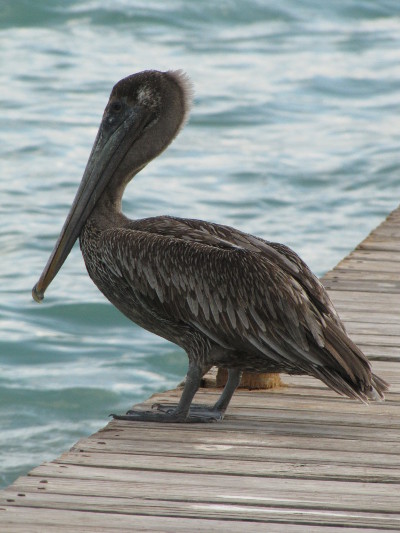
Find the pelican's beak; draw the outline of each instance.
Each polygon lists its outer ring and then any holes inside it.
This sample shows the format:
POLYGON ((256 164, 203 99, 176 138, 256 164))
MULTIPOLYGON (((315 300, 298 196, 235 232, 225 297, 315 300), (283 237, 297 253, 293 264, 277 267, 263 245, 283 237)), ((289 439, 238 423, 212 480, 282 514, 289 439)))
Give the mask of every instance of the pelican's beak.
MULTIPOLYGON (((138 106, 132 107, 125 104, 122 111, 116 116, 107 107, 78 190, 70 210, 52 253, 38 281, 32 291, 32 296, 37 303, 43 300, 45 291, 60 269, 70 252, 90 214, 107 185, 121 171, 126 172, 126 165, 121 165, 125 157, 152 118, 150 110, 138 106)), ((131 175, 135 172, 139 169, 133 169, 131 175)))

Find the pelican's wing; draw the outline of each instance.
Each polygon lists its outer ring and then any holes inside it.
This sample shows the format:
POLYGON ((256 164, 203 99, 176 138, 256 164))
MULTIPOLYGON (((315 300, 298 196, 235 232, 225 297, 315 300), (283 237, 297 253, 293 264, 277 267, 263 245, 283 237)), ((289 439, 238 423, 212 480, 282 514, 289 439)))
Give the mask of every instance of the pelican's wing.
POLYGON ((270 261, 289 275, 301 285, 309 298, 321 313, 329 314, 338 327, 345 331, 345 327, 339 317, 336 310, 325 289, 319 280, 312 272, 306 264, 293 250, 282 244, 268 241, 228 226, 194 219, 184 219, 176 217, 163 216, 133 221, 133 225, 140 224, 140 228, 150 232, 173 237, 188 241, 206 244, 218 248, 227 250, 236 248, 243 249, 259 254, 264 258, 270 261))
POLYGON ((125 285, 131 286, 157 317, 191 327, 200 331, 216 343, 244 353, 252 353, 294 373, 310 373, 320 378, 337 391, 350 396, 365 399, 371 388, 370 363, 329 314, 321 312, 298 281, 293 276, 262 254, 239 246, 219 247, 190 240, 136 230, 107 230, 104 241, 108 249, 103 258, 124 278, 125 285))

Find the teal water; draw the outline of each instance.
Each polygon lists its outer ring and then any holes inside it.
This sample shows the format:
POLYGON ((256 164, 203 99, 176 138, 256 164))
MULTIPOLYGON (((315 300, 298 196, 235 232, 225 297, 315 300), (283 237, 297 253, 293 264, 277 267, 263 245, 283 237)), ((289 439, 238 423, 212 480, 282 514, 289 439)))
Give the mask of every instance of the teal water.
POLYGON ((90 282, 77 246, 50 288, 41 307, 31 301, 31 289, 46 262, 75 193, 112 85, 124 76, 143 69, 184 69, 192 78, 196 93, 191 120, 172 146, 138 176, 127 191, 123 210, 133 218, 163 214, 202 218, 231 225, 293 247, 319 276, 333 266, 398 204, 400 193, 400 66, 400 3, 396 0, 340 0, 333 2, 282 0, 278 3, 253 0, 200 1, 58 0, 3 0, 0 4, 0 106, 1 110, 0 243, 0 484, 5 486, 43 460, 51 459, 78 440, 106 424, 108 413, 122 411, 154 392, 175 385, 186 373, 186 357, 177 347, 138 328, 113 309, 90 282))

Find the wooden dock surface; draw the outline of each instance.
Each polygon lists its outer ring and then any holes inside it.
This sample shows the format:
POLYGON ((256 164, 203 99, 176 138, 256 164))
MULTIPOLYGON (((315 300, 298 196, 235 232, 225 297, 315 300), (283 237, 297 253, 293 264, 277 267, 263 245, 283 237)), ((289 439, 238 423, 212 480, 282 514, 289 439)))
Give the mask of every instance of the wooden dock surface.
MULTIPOLYGON (((326 533, 400 531, 400 211, 399 207, 347 257, 323 279, 350 335, 373 361, 374 371, 392 384, 386 401, 367 406, 338 396, 318 381, 308 377, 283 377, 288 387, 267 391, 237 391, 223 423, 204 425, 158 425, 153 423, 113 421, 94 435, 83 439, 54 461, 42 464, 0 493, 0 531, 11 533, 156 531, 175 532, 322 532, 326 533)), ((221 392, 206 387, 197 394, 196 401, 211 404, 221 392)), ((180 391, 175 390, 156 395, 145 403, 176 401, 180 391)))

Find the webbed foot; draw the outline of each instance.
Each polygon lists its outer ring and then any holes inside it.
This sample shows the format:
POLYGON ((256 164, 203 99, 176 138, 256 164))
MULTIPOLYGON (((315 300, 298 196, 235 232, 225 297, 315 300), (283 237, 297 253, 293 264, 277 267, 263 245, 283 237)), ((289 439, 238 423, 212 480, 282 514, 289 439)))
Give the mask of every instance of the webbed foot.
POLYGON ((152 407, 156 409, 151 411, 138 411, 130 410, 124 415, 111 414, 112 418, 119 420, 156 422, 167 423, 207 423, 221 421, 223 420, 224 413, 212 409, 206 406, 191 406, 188 416, 177 410, 176 406, 155 404, 152 407))
MULTIPOLYGON (((190 418, 204 418, 204 420, 199 420, 202 422, 219 422, 224 419, 225 412, 217 409, 208 405, 197 404, 190 406, 189 415, 190 418)), ((171 412, 176 408, 172 405, 168 404, 154 403, 151 407, 156 410, 165 413, 171 412)))
POLYGON ((154 411, 138 411, 130 410, 124 415, 110 414, 113 418, 118 420, 137 421, 155 422, 170 423, 181 423, 187 421, 185 416, 180 413, 170 412, 170 413, 154 411))
MULTIPOLYGON (((190 408, 188 418, 189 420, 185 420, 191 422, 211 422, 222 421, 224 417, 224 412, 208 406, 206 405, 191 405, 190 408)), ((162 404, 156 403, 152 405, 152 409, 157 409, 158 412, 171 413, 177 408, 170 404, 162 404)))

